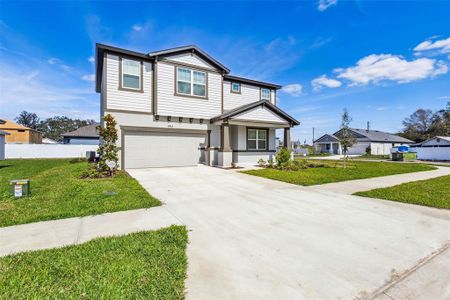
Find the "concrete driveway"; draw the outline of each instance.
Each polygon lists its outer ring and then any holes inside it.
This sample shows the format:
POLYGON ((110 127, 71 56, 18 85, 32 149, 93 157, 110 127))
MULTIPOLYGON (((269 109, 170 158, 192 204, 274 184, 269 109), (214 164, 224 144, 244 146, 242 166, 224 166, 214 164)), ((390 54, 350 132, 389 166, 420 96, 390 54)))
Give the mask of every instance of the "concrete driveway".
POLYGON ((329 192, 323 193, 313 188, 301 187, 231 171, 202 166, 197 167, 144 169, 128 171, 152 194, 164 202, 166 209, 191 230, 188 251, 189 263, 187 285, 187 299, 337 299, 368 298, 402 273, 412 269, 423 260, 445 246, 450 240, 450 212, 448 211, 329 192))

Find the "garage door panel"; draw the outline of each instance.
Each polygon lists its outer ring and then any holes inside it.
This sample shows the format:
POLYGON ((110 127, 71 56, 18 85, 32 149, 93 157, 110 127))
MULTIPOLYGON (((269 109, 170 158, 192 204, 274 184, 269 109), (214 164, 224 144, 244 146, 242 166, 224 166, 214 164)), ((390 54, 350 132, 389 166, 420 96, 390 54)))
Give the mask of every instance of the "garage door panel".
POLYGON ((127 132, 124 136, 124 159, 125 168, 138 168, 159 167, 182 166, 191 166, 199 163, 201 154, 200 147, 205 145, 205 134, 182 133, 170 132, 172 133, 162 132, 127 132))

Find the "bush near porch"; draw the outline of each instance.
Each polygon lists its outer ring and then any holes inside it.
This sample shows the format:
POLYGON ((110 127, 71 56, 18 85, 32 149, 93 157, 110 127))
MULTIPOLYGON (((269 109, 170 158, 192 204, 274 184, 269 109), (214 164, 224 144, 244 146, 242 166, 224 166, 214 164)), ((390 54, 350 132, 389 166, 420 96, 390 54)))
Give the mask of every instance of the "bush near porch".
POLYGON ((302 160, 305 162, 298 162, 294 163, 304 167, 300 167, 296 170, 271 168, 267 168, 252 170, 242 171, 242 173, 258 176, 304 186, 314 185, 351 180, 376 177, 415 172, 433 170, 437 168, 429 165, 409 163, 370 162, 362 161, 348 161, 346 170, 342 166, 343 162, 334 160, 333 161, 325 160, 302 160))
POLYGON ((149 195, 139 183, 125 172, 119 172, 114 178, 94 179, 81 179, 81 175, 87 169, 87 163, 76 160, 62 159, 17 159, 0 161, 0 227, 40 221, 99 214, 111 212, 157 206, 161 204, 159 200, 149 195), (31 195, 16 199, 10 196, 9 181, 13 179, 24 179, 28 177, 31 181, 31 195), (107 194, 114 191, 112 195, 107 194))

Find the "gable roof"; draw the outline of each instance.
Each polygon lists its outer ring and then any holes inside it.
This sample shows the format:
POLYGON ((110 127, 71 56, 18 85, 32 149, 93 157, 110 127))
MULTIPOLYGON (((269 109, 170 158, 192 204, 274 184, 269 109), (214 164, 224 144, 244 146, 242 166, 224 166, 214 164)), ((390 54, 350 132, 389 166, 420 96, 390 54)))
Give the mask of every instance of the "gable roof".
POLYGON ((324 142, 339 142, 339 140, 336 136, 328 134, 325 134, 323 135, 314 141, 314 143, 319 142, 317 143, 324 142))
POLYGON ((90 137, 94 138, 95 137, 99 137, 99 133, 97 127, 100 124, 91 124, 93 125, 89 125, 81 127, 73 131, 64 133, 61 135, 64 137, 90 137))
POLYGON ((6 119, 2 119, 3 122, 0 123, 0 129, 7 130, 21 130, 36 131, 37 133, 37 130, 30 128, 14 122, 6 119))
POLYGON ((97 43, 96 46, 95 62, 96 68, 96 80, 95 89, 97 93, 101 93, 101 83, 103 75, 103 59, 105 52, 108 52, 120 55, 135 57, 145 61, 153 62, 159 58, 184 53, 194 53, 210 64, 221 70, 224 77, 224 79, 230 80, 277 89, 281 88, 281 86, 275 84, 229 75, 230 70, 211 56, 197 46, 195 45, 189 45, 146 53, 142 53, 108 45, 97 43))
POLYGON ((211 119, 210 121, 211 123, 222 120, 227 119, 240 114, 248 111, 258 106, 262 106, 270 110, 279 116, 287 121, 292 125, 298 125, 301 123, 295 119, 279 108, 274 105, 268 100, 259 100, 261 101, 254 102, 244 105, 240 106, 222 114, 211 119))
POLYGON ((191 53, 196 54, 225 73, 229 73, 230 71, 229 69, 212 57, 195 45, 188 45, 186 46, 182 46, 163 50, 151 52, 148 53, 148 56, 152 58, 162 57, 185 53, 191 53))
MULTIPOLYGON (((348 129, 354 133, 355 133, 357 139, 367 139, 368 141, 375 142, 401 143, 410 144, 414 143, 414 142, 408 139, 401 137, 397 135, 381 131, 376 130, 358 129, 354 128, 350 128, 348 129)), ((333 134, 339 138, 340 131, 343 129, 341 129, 333 134)))

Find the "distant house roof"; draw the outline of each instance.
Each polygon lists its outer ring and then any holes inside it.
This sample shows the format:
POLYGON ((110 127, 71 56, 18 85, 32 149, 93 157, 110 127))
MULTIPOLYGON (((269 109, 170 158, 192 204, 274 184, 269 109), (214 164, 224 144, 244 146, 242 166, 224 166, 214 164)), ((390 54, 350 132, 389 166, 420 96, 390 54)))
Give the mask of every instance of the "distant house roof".
POLYGON ((0 129, 7 130, 23 130, 34 131, 38 132, 37 130, 30 128, 14 122, 6 119, 2 119, 0 123, 0 129))
POLYGON ((325 134, 314 141, 314 143, 322 143, 335 142, 339 142, 339 140, 336 136, 328 134, 325 134))
POLYGON ((95 138, 95 137, 99 138, 99 133, 97 129, 97 126, 100 124, 91 124, 93 125, 89 125, 81 127, 73 131, 64 133, 61 135, 64 137, 85 137, 95 138))
POLYGON ((212 123, 221 120, 229 118, 250 110, 254 108, 259 106, 263 106, 270 110, 287 121, 293 125, 298 125, 301 123, 295 119, 282 110, 277 107, 268 100, 262 100, 254 102, 244 105, 240 106, 222 114, 211 119, 210 122, 212 123))
POLYGON ((356 133, 366 137, 369 141, 374 142, 380 142, 401 143, 410 144, 414 143, 414 142, 408 139, 407 139, 394 134, 376 130, 358 129, 354 128, 350 128, 353 132, 357 132, 356 133))

